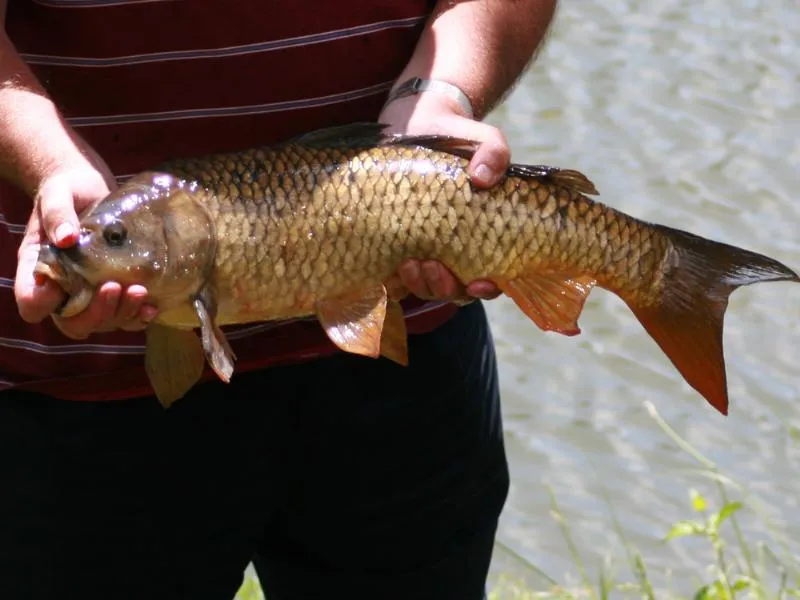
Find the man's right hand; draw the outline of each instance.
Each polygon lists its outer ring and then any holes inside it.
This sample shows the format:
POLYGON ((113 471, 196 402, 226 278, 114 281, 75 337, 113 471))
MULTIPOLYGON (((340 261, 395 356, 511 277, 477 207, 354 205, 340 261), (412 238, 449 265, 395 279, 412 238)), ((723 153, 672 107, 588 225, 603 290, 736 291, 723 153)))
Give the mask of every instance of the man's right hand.
MULTIPOLYGON (((27 322, 38 323, 48 317, 64 300, 64 292, 52 281, 37 283, 34 270, 41 244, 50 242, 60 247, 68 247, 78 242, 79 230, 78 212, 104 198, 117 184, 104 161, 64 120, 43 87, 23 60, 4 30, 0 27, 0 177, 14 184, 34 200, 30 218, 19 249, 14 292, 20 316, 27 322)), ((135 330, 145 328, 145 322, 155 317, 155 308, 143 304, 148 292, 141 286, 132 286, 124 291, 118 283, 109 282, 102 285, 86 310, 70 318, 52 317, 64 334, 74 339, 83 339, 93 332, 117 329, 135 330)), ((4 17, 7 0, 0 0, 0 22, 4 17)))
MULTIPOLYGON (((59 166, 44 178, 37 191, 31 216, 18 252, 18 263, 15 282, 15 296, 21 317, 27 322, 38 323, 50 315, 64 300, 64 291, 51 280, 40 281, 33 273, 41 244, 50 242, 59 247, 68 247, 77 243, 79 232, 78 212, 104 198, 116 184, 105 164, 89 148, 82 148, 85 159, 77 165, 59 166)), ((143 329, 156 314, 156 309, 144 303, 148 293, 144 287, 134 285, 124 290, 117 282, 106 282, 98 289, 90 305, 80 314, 67 318, 53 316, 54 322, 65 335, 74 339, 84 339, 93 332, 120 329, 132 331, 143 329)))

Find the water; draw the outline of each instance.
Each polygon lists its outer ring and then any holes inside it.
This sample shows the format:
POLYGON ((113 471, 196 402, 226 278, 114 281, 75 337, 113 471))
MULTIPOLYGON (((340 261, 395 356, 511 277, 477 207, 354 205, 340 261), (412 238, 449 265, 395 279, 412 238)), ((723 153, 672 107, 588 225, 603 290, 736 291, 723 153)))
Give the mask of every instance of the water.
MULTIPOLYGON (((790 552, 800 556, 800 436, 800 285, 776 283, 741 289, 732 296, 724 330, 732 413, 727 419, 716 413, 686 384, 620 300, 601 290, 593 291, 581 320, 583 335, 574 339, 540 332, 505 298, 488 304, 499 353, 507 443, 512 475, 510 496, 501 521, 494 570, 522 574, 539 590, 545 583, 523 565, 527 560, 564 584, 578 581, 578 570, 550 509, 548 486, 552 486, 593 582, 606 556, 613 556, 619 578, 632 580, 604 495, 616 512, 627 539, 641 551, 655 586, 687 593, 697 589, 714 557, 704 543, 661 541, 672 522, 689 517, 688 490, 695 487, 716 501, 714 484, 698 470, 698 462, 671 442, 647 411, 645 402, 651 402, 670 426, 745 489, 730 493, 748 504, 740 519, 749 542, 767 541, 778 554, 783 551, 773 540, 784 539, 790 552)), ((580 168, 596 183, 603 201, 630 214, 763 252, 800 269, 800 200, 795 192, 800 156, 800 16, 793 0, 715 0, 562 0, 549 41, 514 93, 488 119, 506 131, 516 161, 580 168)))

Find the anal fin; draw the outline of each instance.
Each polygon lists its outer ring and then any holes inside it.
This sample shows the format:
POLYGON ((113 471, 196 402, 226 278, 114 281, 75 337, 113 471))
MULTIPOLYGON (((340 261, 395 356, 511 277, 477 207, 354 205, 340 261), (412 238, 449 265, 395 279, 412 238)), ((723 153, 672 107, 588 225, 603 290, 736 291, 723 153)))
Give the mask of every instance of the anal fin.
POLYGON ((387 312, 387 293, 383 284, 373 287, 352 292, 333 298, 318 301, 316 307, 317 317, 332 342, 343 351, 370 357, 377 358, 381 352, 381 339, 387 312))
POLYGON ((565 273, 546 272, 526 274, 513 279, 496 278, 495 282, 501 290, 513 300, 524 313, 544 331, 552 331, 570 336, 580 334, 580 328, 577 321, 582 311, 586 299, 596 283, 594 279, 586 275, 574 276, 565 273))
POLYGON ((151 384, 160 403, 166 408, 186 394, 200 379, 205 363, 204 353, 200 341, 194 331, 171 328, 157 324, 150 324, 146 331, 146 345, 145 368, 151 384))

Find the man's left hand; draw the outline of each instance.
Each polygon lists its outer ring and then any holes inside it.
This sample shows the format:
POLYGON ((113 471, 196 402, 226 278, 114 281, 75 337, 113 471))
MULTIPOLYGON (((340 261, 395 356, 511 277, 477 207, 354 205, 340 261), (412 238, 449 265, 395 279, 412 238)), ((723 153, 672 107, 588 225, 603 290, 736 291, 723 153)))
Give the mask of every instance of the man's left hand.
MULTIPOLYGON (((387 132, 410 134, 442 134, 476 141, 481 143, 467 168, 472 182, 476 187, 485 188, 493 186, 504 174, 510 162, 510 150, 503 134, 495 127, 463 116, 458 105, 451 99, 439 94, 430 92, 399 99, 392 102, 384 108, 378 120, 390 126, 387 132)), ((490 280, 476 280, 463 285, 446 266, 435 260, 406 259, 399 267, 395 280, 388 283, 387 288, 396 290, 404 287, 411 293, 420 298, 462 302, 474 299, 494 299, 501 292, 490 280)))

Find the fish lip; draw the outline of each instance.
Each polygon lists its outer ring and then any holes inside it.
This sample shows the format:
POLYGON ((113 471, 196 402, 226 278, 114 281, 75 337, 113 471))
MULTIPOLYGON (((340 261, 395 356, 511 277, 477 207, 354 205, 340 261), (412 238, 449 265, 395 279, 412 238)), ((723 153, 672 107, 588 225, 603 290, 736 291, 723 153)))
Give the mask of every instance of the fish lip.
POLYGON ((72 272, 82 278, 88 285, 88 279, 84 271, 84 266, 85 258, 80 249, 80 243, 66 248, 62 248, 49 244, 50 250, 61 268, 66 272, 72 272))
MULTIPOLYGON (((94 294, 92 286, 84 275, 81 267, 82 257, 77 245, 66 248, 61 248, 49 243, 41 246, 39 259, 36 265, 49 262, 57 264, 62 274, 54 280, 65 293, 65 298, 51 313, 63 317, 72 316, 81 312, 88 306, 94 294), (79 278, 80 282, 74 286, 75 278, 79 278)), ((52 273, 47 275, 53 280, 52 273)))
POLYGON ((57 316, 63 316, 65 310, 68 306, 73 297, 67 293, 64 298, 61 302, 51 313, 57 316))

